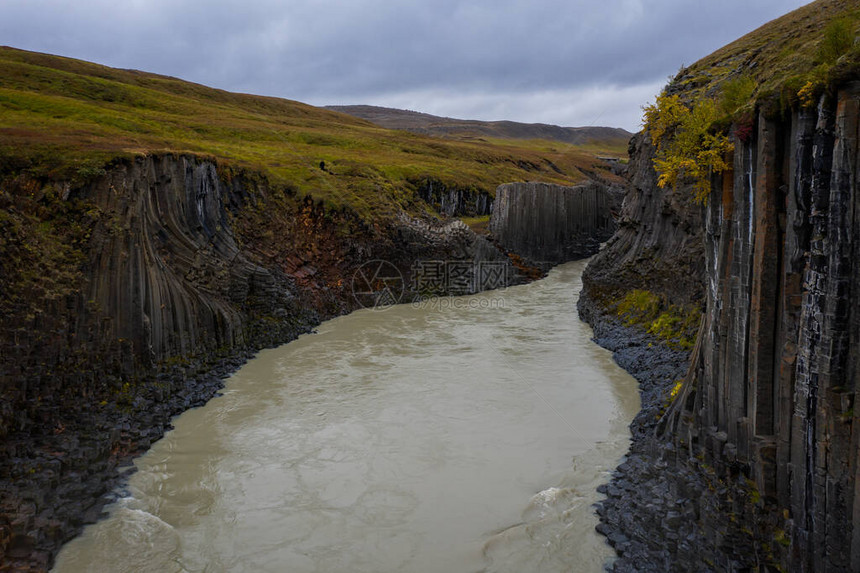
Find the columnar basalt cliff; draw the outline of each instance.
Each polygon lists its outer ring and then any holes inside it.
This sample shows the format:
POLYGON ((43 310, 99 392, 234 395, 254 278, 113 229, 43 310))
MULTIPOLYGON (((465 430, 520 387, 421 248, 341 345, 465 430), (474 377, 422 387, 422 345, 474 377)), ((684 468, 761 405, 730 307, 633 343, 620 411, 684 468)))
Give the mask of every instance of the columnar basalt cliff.
POLYGON ((492 213, 493 199, 488 193, 472 189, 450 188, 440 181, 428 179, 417 184, 419 197, 438 212, 448 217, 461 216, 484 216, 492 213))
POLYGON ((692 194, 658 187, 653 164, 655 150, 646 134, 640 133, 631 139, 629 148, 630 162, 628 169, 629 184, 623 202, 616 232, 607 242, 606 247, 585 270, 583 279, 592 298, 608 299, 630 289, 643 288, 664 294, 674 302, 688 304, 702 300, 704 284, 701 278, 704 268, 701 222, 702 208, 693 202, 692 194))
MULTIPOLYGON (((269 186, 258 174, 219 168, 215 163, 188 156, 164 155, 121 161, 86 185, 58 185, 59 201, 77 205, 86 212, 82 261, 70 258, 69 287, 53 298, 18 296, 15 319, 3 320, 0 335, 0 378, 3 400, 0 421, 0 568, 44 570, 61 544, 96 517, 119 476, 118 466, 162 435, 174 414, 205 402, 221 388, 221 380, 257 349, 289 341, 324 320, 368 303, 353 296, 352 277, 363 262, 376 259, 393 263, 406 280, 416 260, 492 261, 510 267, 510 273, 496 273, 496 280, 522 281, 506 256, 459 221, 446 224, 419 222, 404 213, 374 228, 346 211, 332 211, 269 186)), ((29 191, 26 177, 12 193, 29 191)))
POLYGON ((665 427, 682 451, 697 450, 719 478, 730 480, 748 479, 747 485, 762 499, 760 517, 770 517, 773 528, 785 532, 786 546, 773 547, 773 560, 796 571, 860 571, 860 521, 860 496, 855 496, 858 456, 854 405, 860 345, 860 313, 854 300, 860 292, 860 263, 856 259, 860 228, 856 175, 860 166, 857 144, 860 115, 860 84, 850 84, 838 92, 835 102, 822 100, 816 110, 798 112, 781 121, 759 116, 756 137, 746 144, 738 141, 734 168, 712 194, 705 222, 705 250, 708 270, 707 309, 699 355, 665 427))
POLYGON ((590 182, 579 186, 569 187, 539 183, 516 183, 503 185, 498 188, 490 222, 490 231, 494 238, 503 248, 540 263, 556 263, 590 256, 598 250, 600 243, 611 237, 615 229, 615 222, 611 213, 612 197, 604 184, 590 182))
POLYGON ((715 570, 860 571, 859 419, 855 407, 860 360, 860 258, 860 198, 856 187, 860 164, 860 82, 842 82, 815 105, 787 111, 759 110, 746 137, 735 137, 730 169, 715 177, 705 208, 679 196, 693 196, 684 184, 673 191, 657 189, 651 159, 655 147, 641 134, 633 145, 632 183, 618 234, 588 268, 580 311, 594 326, 597 339, 616 351, 620 361, 643 382, 643 411, 633 424, 634 442, 627 460, 618 469, 599 510, 602 530, 623 557, 614 564, 617 571, 715 570), (683 357, 675 357, 675 368, 655 373, 653 363, 667 359, 669 350, 633 331, 629 342, 622 342, 625 329, 612 312, 613 302, 626 286, 651 290, 676 303, 702 301, 705 310, 698 340, 685 375, 683 357))

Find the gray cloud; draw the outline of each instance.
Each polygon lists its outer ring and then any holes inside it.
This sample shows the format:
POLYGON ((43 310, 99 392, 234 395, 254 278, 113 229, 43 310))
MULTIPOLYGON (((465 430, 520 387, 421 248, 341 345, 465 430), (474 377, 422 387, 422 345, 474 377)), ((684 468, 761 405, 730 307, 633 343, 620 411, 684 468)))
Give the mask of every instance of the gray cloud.
POLYGON ((571 125, 590 124, 597 115, 601 123, 636 129, 643 93, 663 83, 668 75, 756 27, 805 3, 801 0, 530 0, 273 0, 206 2, 199 0, 83 0, 71 4, 61 0, 5 0, 0 7, 0 43, 95 61, 108 65, 162 73, 226 89, 286 97, 320 105, 330 103, 387 103, 450 116, 547 122, 571 125))

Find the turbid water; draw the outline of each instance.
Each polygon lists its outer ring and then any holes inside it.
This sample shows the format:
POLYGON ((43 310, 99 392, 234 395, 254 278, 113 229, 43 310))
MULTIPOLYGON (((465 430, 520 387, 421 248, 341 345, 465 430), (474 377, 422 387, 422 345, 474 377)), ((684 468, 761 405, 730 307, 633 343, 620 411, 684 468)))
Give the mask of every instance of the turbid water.
POLYGON ((544 281, 476 295, 355 313, 323 323, 316 332, 279 348, 263 351, 228 380, 224 395, 175 419, 175 428, 140 458, 120 500, 109 507, 109 515, 66 546, 57 559, 56 572, 388 572, 599 572, 612 553, 594 530, 597 520, 590 505, 599 498, 595 490, 627 450, 628 424, 640 406, 635 381, 613 362, 609 353, 591 342, 589 327, 577 319, 576 304, 584 261, 556 267, 544 281))

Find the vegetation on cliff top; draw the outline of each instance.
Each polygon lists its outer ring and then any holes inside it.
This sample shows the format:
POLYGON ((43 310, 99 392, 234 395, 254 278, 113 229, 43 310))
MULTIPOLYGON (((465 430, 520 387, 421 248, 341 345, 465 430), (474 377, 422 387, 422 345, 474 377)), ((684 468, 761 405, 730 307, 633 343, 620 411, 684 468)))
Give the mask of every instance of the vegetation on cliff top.
POLYGON ((725 159, 734 147, 727 134, 729 126, 734 126, 734 136, 744 142, 750 137, 757 107, 772 115, 793 107, 814 106, 823 94, 831 91, 847 78, 860 74, 860 48, 855 39, 860 28, 860 0, 819 0, 767 24, 687 68, 683 67, 653 104, 645 107, 643 125, 650 135, 657 151, 654 163, 661 187, 675 187, 683 180, 691 182, 697 201, 705 201, 710 190, 711 175, 729 168, 725 159))
POLYGON ((76 60, 0 47, 0 180, 25 172, 42 181, 72 180, 80 182, 98 174, 112 160, 153 153, 188 153, 260 172, 275 185, 288 187, 302 196, 310 194, 336 207, 348 207, 365 217, 381 215, 392 207, 412 207, 415 187, 430 177, 451 187, 493 192, 498 184, 515 181, 536 180, 568 185, 582 181, 584 172, 603 168, 593 154, 560 142, 512 141, 451 141, 384 129, 363 120, 288 100, 227 92, 171 78, 135 71, 114 69, 76 60))
POLYGON ((855 44, 855 37, 860 26, 860 0, 818 0, 764 25, 688 67, 683 67, 667 88, 669 94, 679 93, 687 103, 705 97, 718 100, 726 90, 727 82, 744 78, 755 85, 744 102, 737 102, 736 110, 742 112, 751 110, 756 103, 775 110, 800 103, 799 91, 810 82, 821 84, 820 89, 828 87, 829 82, 844 74, 846 69, 860 64, 860 47, 855 44))
POLYGON ((654 104, 645 107, 646 126, 657 149, 654 165, 659 176, 657 184, 661 187, 676 187, 680 180, 686 178, 692 180, 696 201, 704 201, 710 191, 710 178, 712 173, 719 173, 729 168, 724 157, 734 148, 726 135, 712 128, 717 118, 718 105, 713 100, 706 98, 698 101, 689 109, 677 95, 660 95, 654 104))

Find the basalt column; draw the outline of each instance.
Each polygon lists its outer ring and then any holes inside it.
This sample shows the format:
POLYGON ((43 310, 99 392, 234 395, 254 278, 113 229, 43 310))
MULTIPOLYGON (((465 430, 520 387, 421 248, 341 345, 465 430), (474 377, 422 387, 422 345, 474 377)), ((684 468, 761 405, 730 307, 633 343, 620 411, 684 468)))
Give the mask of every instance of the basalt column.
POLYGON ((598 250, 600 243, 610 238, 616 229, 610 210, 610 197, 604 186, 594 182, 572 187, 530 182, 501 185, 496 192, 496 200, 490 222, 490 230, 495 240, 504 248, 535 262, 556 263, 590 256, 598 250))
POLYGON ((855 409, 860 341, 860 312, 855 300, 860 287, 857 247, 860 242, 860 199, 856 190, 860 167, 860 85, 850 85, 831 100, 823 99, 817 109, 804 109, 774 120, 761 113, 754 136, 749 142, 736 141, 733 172, 726 172, 712 193, 706 218, 707 308, 700 351, 683 400, 673 407, 684 411, 675 430, 676 444, 715 470, 717 476, 760 501, 758 511, 738 507, 738 521, 761 524, 762 509, 771 512, 771 525, 783 542, 770 546, 770 559, 793 571, 860 571, 860 521, 858 416, 855 409))

